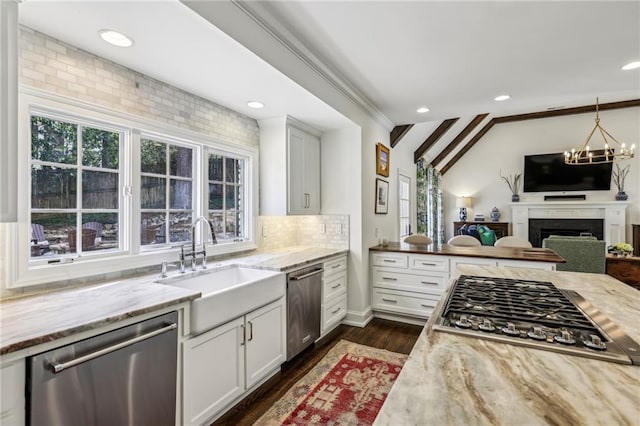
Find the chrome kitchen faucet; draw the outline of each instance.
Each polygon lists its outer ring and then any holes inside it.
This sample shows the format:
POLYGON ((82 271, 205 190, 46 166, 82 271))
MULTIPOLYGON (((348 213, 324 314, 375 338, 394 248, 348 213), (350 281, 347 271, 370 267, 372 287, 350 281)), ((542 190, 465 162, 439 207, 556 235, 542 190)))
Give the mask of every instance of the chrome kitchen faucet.
POLYGON ((212 223, 205 217, 200 215, 195 221, 192 226, 192 236, 191 244, 192 252, 191 250, 192 260, 192 270, 196 271, 196 265, 197 257, 199 254, 203 254, 202 261, 202 268, 205 269, 207 268, 206 263, 207 263, 206 250, 206 243, 202 237, 202 247, 201 251, 196 251, 196 240, 196 233, 195 233, 197 225, 202 221, 203 221, 208 225, 209 237, 208 243, 217 244, 217 240, 215 234, 212 223))

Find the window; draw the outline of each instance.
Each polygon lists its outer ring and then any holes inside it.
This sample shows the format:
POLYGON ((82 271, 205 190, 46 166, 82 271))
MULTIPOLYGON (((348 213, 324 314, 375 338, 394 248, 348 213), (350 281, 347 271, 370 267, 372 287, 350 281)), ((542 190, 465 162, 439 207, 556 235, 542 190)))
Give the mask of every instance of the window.
POLYGON ((247 238, 246 231, 247 227, 244 221, 246 206, 246 167, 247 160, 242 158, 235 158, 215 153, 208 153, 208 216, 214 228, 218 241, 235 241, 247 238))
POLYGON ((411 181, 409 177, 401 173, 399 175, 399 215, 400 237, 402 238, 411 234, 410 207, 410 191, 411 181))
POLYGON ((218 244, 207 248, 208 255, 218 255, 255 249, 255 241, 253 237, 258 185, 256 169, 257 147, 222 142, 188 130, 182 130, 143 118, 110 113, 102 109, 61 99, 52 94, 28 93, 22 91, 20 101, 18 154, 21 164, 29 166, 18 169, 18 189, 25 199, 18 206, 19 220, 16 227, 16 252, 6 258, 11 267, 5 270, 9 287, 21 287, 156 265, 165 260, 178 259, 175 246, 191 242, 192 224, 196 217, 205 216, 214 224, 218 244))
POLYGON ((119 232, 121 217, 119 192, 121 168, 122 132, 92 125, 33 114, 30 119, 31 131, 31 146, 30 257, 35 260, 41 256, 52 257, 68 254, 86 254, 98 251, 117 251, 121 246, 119 232))
POLYGON ((141 212, 141 246, 159 245, 191 241, 191 226, 194 212, 193 169, 194 157, 193 148, 150 139, 142 139, 140 146, 140 164, 141 186, 140 206, 141 212))

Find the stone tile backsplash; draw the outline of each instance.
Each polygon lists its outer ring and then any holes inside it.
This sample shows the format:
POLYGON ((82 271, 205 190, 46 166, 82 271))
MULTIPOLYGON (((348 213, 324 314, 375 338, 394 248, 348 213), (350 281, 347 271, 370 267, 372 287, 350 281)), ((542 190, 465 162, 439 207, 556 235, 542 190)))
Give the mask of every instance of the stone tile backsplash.
POLYGON ((20 27, 19 61, 19 84, 28 86, 87 102, 121 112, 150 119, 201 133, 232 143, 255 146, 259 145, 259 128, 256 120, 192 94, 105 59, 26 27, 20 27))
POLYGON ((291 246, 308 246, 343 249, 349 249, 349 215, 319 215, 317 216, 259 216, 257 223, 257 242, 260 250, 271 250, 291 246))

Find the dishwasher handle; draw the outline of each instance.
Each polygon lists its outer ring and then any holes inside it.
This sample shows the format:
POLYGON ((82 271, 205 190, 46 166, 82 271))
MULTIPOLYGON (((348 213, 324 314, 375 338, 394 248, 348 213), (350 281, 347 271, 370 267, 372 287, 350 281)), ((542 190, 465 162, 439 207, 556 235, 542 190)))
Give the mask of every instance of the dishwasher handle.
POLYGON ((323 272, 325 270, 321 269, 316 269, 318 270, 315 270, 306 274, 298 276, 289 276, 289 280, 294 281, 298 281, 318 274, 323 272))
POLYGON ((62 363, 53 362, 49 364, 49 369, 55 374, 59 373, 67 369, 115 351, 134 344, 168 332, 177 328, 177 323, 171 323, 159 329, 113 345, 77 358, 75 358, 69 361, 62 363))

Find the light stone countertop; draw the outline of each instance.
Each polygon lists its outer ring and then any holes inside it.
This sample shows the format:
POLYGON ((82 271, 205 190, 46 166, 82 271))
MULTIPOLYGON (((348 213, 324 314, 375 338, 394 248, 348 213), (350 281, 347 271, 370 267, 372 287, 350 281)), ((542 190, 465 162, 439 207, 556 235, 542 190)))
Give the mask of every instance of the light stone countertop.
MULTIPOLYGON (((186 302, 200 297, 200 292, 152 282, 158 279, 158 273, 104 283, 45 292, 0 302, 0 355, 6 354, 103 326, 122 320, 186 302)), ((283 249, 227 259, 223 261, 209 263, 209 269, 221 268, 236 264, 259 269, 266 269, 284 272, 335 256, 348 253, 349 250, 306 247, 291 247, 283 249)), ((176 270, 170 270, 169 277, 175 276, 179 274, 176 270)))
MULTIPOLYGON (((640 425, 640 366, 630 366, 463 336, 431 330, 431 325, 441 313, 446 297, 443 297, 423 330, 376 420, 375 425, 582 425, 640 425)), ((636 342, 640 342, 640 292, 604 274, 591 274, 567 272, 555 272, 475 266, 464 266, 459 268, 462 274, 551 281, 559 288, 575 290, 617 325, 636 342)))

